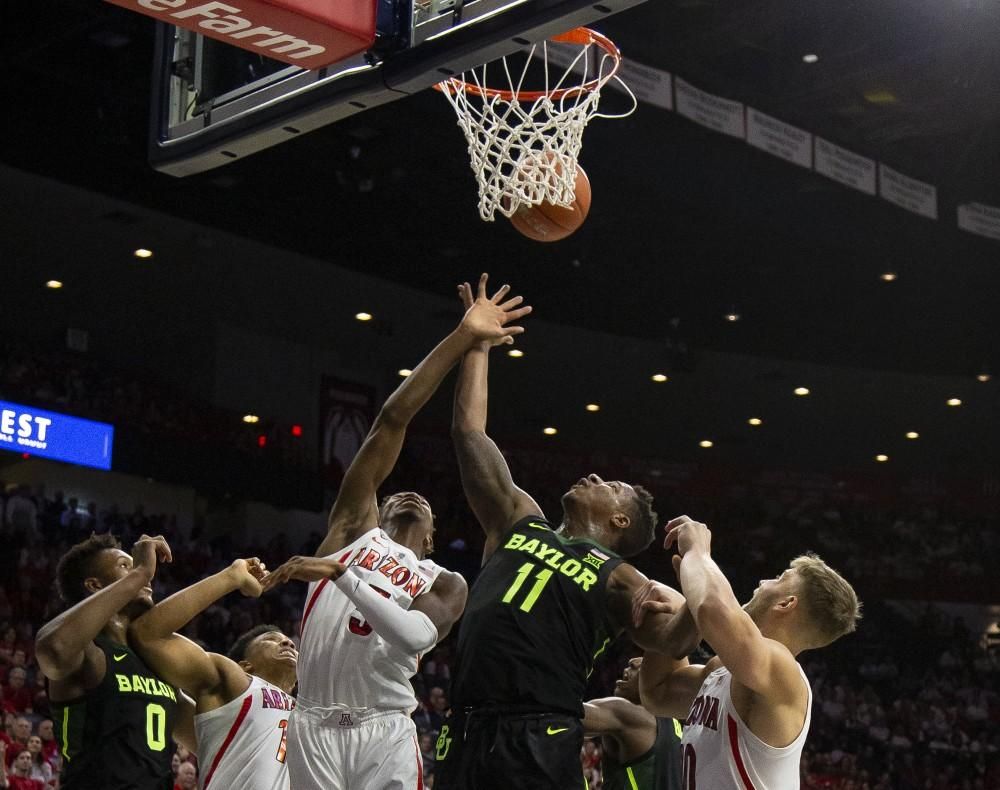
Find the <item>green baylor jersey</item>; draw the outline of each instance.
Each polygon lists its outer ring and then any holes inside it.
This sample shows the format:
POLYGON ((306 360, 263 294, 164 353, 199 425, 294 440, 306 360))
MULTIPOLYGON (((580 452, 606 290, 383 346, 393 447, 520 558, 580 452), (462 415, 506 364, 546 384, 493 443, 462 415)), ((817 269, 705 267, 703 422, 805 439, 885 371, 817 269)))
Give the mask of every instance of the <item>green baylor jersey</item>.
POLYGON ((644 754, 633 760, 623 764, 619 763, 610 756, 609 750, 605 749, 602 764, 603 790, 681 790, 681 745, 682 729, 680 724, 676 719, 656 717, 657 732, 653 746, 644 754))
POLYGON ((174 751, 171 736, 176 721, 178 705, 176 690, 156 677, 140 658, 127 647, 98 636, 94 643, 105 653, 106 672, 100 684, 75 701, 51 703, 54 724, 64 763, 61 781, 61 790, 162 790, 172 790, 171 758, 174 751))
POLYGON ((497 549, 482 569, 471 590, 459 631, 456 661, 452 678, 452 709, 494 706, 526 711, 563 712, 583 717, 582 698, 595 659, 618 633, 606 614, 606 588, 609 575, 622 561, 616 554, 590 540, 569 538, 558 533, 540 516, 521 519, 503 536, 497 549))

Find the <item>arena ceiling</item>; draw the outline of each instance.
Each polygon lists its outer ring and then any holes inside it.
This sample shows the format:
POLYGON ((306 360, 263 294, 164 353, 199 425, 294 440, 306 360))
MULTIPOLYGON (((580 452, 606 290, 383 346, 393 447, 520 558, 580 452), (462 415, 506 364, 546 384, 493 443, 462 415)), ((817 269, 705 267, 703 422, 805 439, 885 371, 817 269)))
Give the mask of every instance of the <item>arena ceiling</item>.
MULTIPOLYGON (((18 194, 4 190, 5 223, 41 223, 76 255, 106 267, 113 239, 138 236, 144 209, 154 209, 441 294, 480 269, 516 283, 551 320, 624 335, 686 342, 697 348, 885 370, 967 375, 998 366, 1000 244, 956 228, 955 206, 970 201, 999 206, 1000 11, 978 0, 817 3, 785 0, 653 0, 602 25, 631 61, 675 74, 711 93, 734 99, 937 187, 939 216, 933 221, 854 190, 646 103, 627 121, 594 121, 586 135, 582 160, 594 188, 593 209, 585 226, 567 241, 545 246, 523 239, 502 220, 486 226, 477 219, 474 184, 460 133, 444 100, 430 91, 363 114, 218 170, 180 180, 152 171, 145 160, 153 22, 110 5, 36 0, 5 8, 0 42, 5 76, 0 162, 129 201, 136 211, 99 217, 91 233, 62 239, 72 224, 54 191, 47 212, 20 215, 18 194), (891 284, 878 277, 887 270, 899 275, 891 284)), ((156 251, 158 259, 183 256, 185 240, 164 239, 156 251)))

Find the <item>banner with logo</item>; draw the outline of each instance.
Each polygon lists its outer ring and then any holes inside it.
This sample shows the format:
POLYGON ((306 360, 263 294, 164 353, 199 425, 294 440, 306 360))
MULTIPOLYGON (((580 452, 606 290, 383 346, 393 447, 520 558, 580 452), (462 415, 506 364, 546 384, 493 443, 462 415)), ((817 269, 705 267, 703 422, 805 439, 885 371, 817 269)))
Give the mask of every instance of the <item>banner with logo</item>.
POLYGON ((111 468, 114 433, 114 427, 108 424, 70 416, 33 407, 0 400, 0 449, 40 457, 106 470, 111 468))
POLYGON ((320 411, 320 461, 325 489, 331 502, 339 489, 346 470, 363 443, 373 423, 375 412, 375 387, 324 375, 321 384, 320 411))

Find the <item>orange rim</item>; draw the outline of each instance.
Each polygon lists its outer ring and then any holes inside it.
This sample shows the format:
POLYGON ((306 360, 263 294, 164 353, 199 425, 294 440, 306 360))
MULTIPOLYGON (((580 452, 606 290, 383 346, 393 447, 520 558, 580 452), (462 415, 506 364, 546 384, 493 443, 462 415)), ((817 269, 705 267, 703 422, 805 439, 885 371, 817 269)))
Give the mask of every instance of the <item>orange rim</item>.
POLYGON ((579 27, 549 39, 554 42, 576 44, 582 46, 597 45, 613 59, 613 66, 610 72, 580 85, 548 91, 515 91, 482 87, 454 77, 433 86, 436 90, 456 93, 461 89, 470 94, 487 98, 500 97, 503 101, 533 102, 546 96, 557 101, 572 93, 594 92, 617 73, 621 64, 621 53, 617 46, 609 38, 589 28, 579 27))

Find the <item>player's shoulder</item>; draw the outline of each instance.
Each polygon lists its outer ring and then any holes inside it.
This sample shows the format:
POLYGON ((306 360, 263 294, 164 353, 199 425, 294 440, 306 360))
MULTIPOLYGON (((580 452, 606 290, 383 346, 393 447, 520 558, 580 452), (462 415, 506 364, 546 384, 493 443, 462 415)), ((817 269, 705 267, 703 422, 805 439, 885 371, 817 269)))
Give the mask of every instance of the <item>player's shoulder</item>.
POLYGON ((436 570, 436 576, 432 590, 440 596, 444 597, 459 596, 466 597, 468 593, 468 584, 465 578, 461 574, 444 568, 440 566, 435 566, 436 570))

